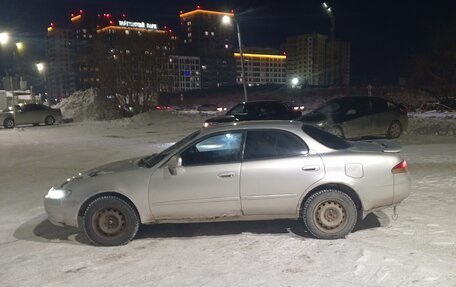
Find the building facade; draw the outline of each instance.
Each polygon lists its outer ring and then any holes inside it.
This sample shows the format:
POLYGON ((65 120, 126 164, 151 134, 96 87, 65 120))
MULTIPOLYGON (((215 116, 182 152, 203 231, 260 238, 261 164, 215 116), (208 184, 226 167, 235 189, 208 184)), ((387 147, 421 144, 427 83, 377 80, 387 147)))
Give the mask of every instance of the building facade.
POLYGON ((168 59, 164 65, 163 71, 167 78, 164 83, 168 83, 169 84, 163 87, 162 86, 162 90, 169 88, 169 92, 175 92, 186 91, 190 90, 201 89, 201 65, 199 57, 187 56, 182 56, 170 55, 168 59))
POLYGON ((233 18, 233 13, 205 10, 199 7, 195 10, 184 13, 180 13, 181 33, 181 54, 184 55, 200 57, 201 65, 201 84, 202 88, 211 88, 236 84, 236 72, 235 61, 233 56, 234 50, 233 41, 234 43, 234 24, 232 20, 230 23, 223 24, 222 20, 224 16, 233 18))
POLYGON ((94 50, 97 32, 97 15, 93 13, 87 13, 80 9, 77 13, 72 13, 70 19, 73 32, 73 40, 74 44, 71 50, 72 56, 74 62, 75 76, 75 84, 77 90, 84 90, 95 87, 98 87, 100 80, 98 76, 99 68, 97 64, 97 59, 94 50))
POLYGON ((163 71, 164 65, 168 59, 168 55, 175 52, 177 37, 169 30, 160 29, 157 24, 124 20, 109 20, 108 25, 103 27, 99 26, 97 33, 97 40, 95 48, 99 70, 99 74, 100 82, 99 87, 102 94, 108 96, 117 96, 130 97, 134 103, 136 97, 143 105, 142 101, 151 101, 156 98, 159 91, 170 91, 173 84, 163 71))
POLYGON ((350 43, 348 42, 336 40, 335 42, 327 41, 326 46, 327 69, 326 70, 326 81, 328 85, 341 86, 349 86, 350 82, 350 43))
POLYGON ((327 85, 326 76, 326 48, 327 36, 319 34, 310 34, 308 35, 301 35, 287 38, 285 48, 287 59, 287 82, 290 86, 293 79, 298 79, 299 85, 306 86, 322 86, 327 85))
MULTIPOLYGON (((273 84, 286 84, 287 79, 286 74, 286 56, 277 54, 251 53, 243 53, 246 84, 250 86, 254 85, 273 84)), ((236 80, 238 84, 242 84, 241 75, 241 61, 239 53, 233 53, 236 60, 237 73, 236 80)))
POLYGON ((76 89, 76 83, 75 66, 73 60, 73 31, 69 29, 58 28, 52 23, 48 29, 46 43, 46 55, 47 59, 46 74, 46 90, 48 94, 48 98, 55 99, 61 99, 70 96, 76 89))

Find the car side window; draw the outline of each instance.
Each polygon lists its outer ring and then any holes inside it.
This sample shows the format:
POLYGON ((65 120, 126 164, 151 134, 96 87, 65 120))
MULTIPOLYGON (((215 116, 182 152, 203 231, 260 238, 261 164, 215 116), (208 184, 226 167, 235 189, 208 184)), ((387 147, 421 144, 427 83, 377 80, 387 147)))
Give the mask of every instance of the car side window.
POLYGON ((214 135, 204 139, 198 143, 194 144, 181 153, 182 163, 183 166, 190 166, 212 164, 217 164, 235 162, 239 162, 241 155, 241 148, 243 136, 243 132, 226 132, 226 133, 214 135))
POLYGON ((376 113, 380 113, 385 112, 388 110, 388 106, 387 101, 380 99, 374 99, 376 98, 372 99, 373 107, 374 112, 376 113))
POLYGON ((256 131, 249 131, 247 135, 244 153, 244 159, 247 160, 272 159, 277 158, 281 158, 295 156, 299 156, 307 153, 308 149, 304 142, 296 136, 290 133, 284 131, 270 130, 260 130, 256 131))
POLYGON ((28 112, 37 110, 36 107, 36 105, 32 104, 26 104, 28 105, 24 105, 22 108, 22 109, 24 112, 28 112))

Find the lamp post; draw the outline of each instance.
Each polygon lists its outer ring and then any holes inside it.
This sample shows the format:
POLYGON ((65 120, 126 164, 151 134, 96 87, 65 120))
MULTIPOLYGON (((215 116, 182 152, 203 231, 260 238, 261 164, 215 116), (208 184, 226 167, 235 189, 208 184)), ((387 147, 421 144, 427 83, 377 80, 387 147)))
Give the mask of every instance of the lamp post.
POLYGON ((323 2, 323 7, 325 11, 326 11, 330 18, 330 64, 329 79, 328 84, 336 84, 336 80, 338 77, 335 70, 336 70, 335 41, 335 12, 332 6, 334 6, 334 0, 333 0, 331 5, 330 6, 327 2, 323 2))
MULTIPOLYGON (((234 19, 233 20, 234 22, 235 20, 237 31, 238 43, 240 56, 241 64, 241 80, 243 85, 244 97, 244 101, 246 102, 248 101, 247 90, 245 75, 244 60, 242 48, 241 33, 240 34, 239 22, 234 19)), ((230 16, 226 15, 225 14, 222 18, 222 24, 227 25, 231 24, 232 19, 231 18, 230 16)))
MULTIPOLYGON (((46 67, 45 63, 41 62, 35 64, 36 66, 36 68, 39 74, 43 76, 43 85, 45 91, 46 89, 46 67)), ((42 99, 40 96, 40 101, 41 103, 42 99)), ((44 94, 46 94, 45 92, 44 94)))

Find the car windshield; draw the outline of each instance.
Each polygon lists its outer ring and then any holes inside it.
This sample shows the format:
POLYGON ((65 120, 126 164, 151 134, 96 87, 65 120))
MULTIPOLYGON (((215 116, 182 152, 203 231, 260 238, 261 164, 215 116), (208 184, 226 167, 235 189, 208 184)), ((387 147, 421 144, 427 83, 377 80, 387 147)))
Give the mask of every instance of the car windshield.
POLYGON ((157 154, 153 154, 149 156, 147 156, 141 159, 138 164, 141 166, 152 167, 156 165, 158 163, 164 158, 178 149, 186 144, 200 134, 200 131, 198 130, 185 137, 161 152, 157 154))
POLYGON ((351 144, 347 141, 341 138, 330 133, 310 125, 303 125, 302 130, 308 135, 321 144, 332 149, 338 150, 343 149, 345 149, 351 147, 351 144))

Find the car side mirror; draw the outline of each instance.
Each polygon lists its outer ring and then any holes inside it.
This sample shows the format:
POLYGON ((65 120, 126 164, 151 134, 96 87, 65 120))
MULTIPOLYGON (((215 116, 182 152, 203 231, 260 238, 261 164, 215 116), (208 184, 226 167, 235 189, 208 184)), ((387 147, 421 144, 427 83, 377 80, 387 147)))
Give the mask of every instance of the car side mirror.
POLYGON ((174 176, 178 174, 178 169, 182 167, 182 159, 180 156, 176 155, 172 157, 171 158, 168 162, 167 167, 168 165, 168 169, 172 176, 173 174, 174 176))

